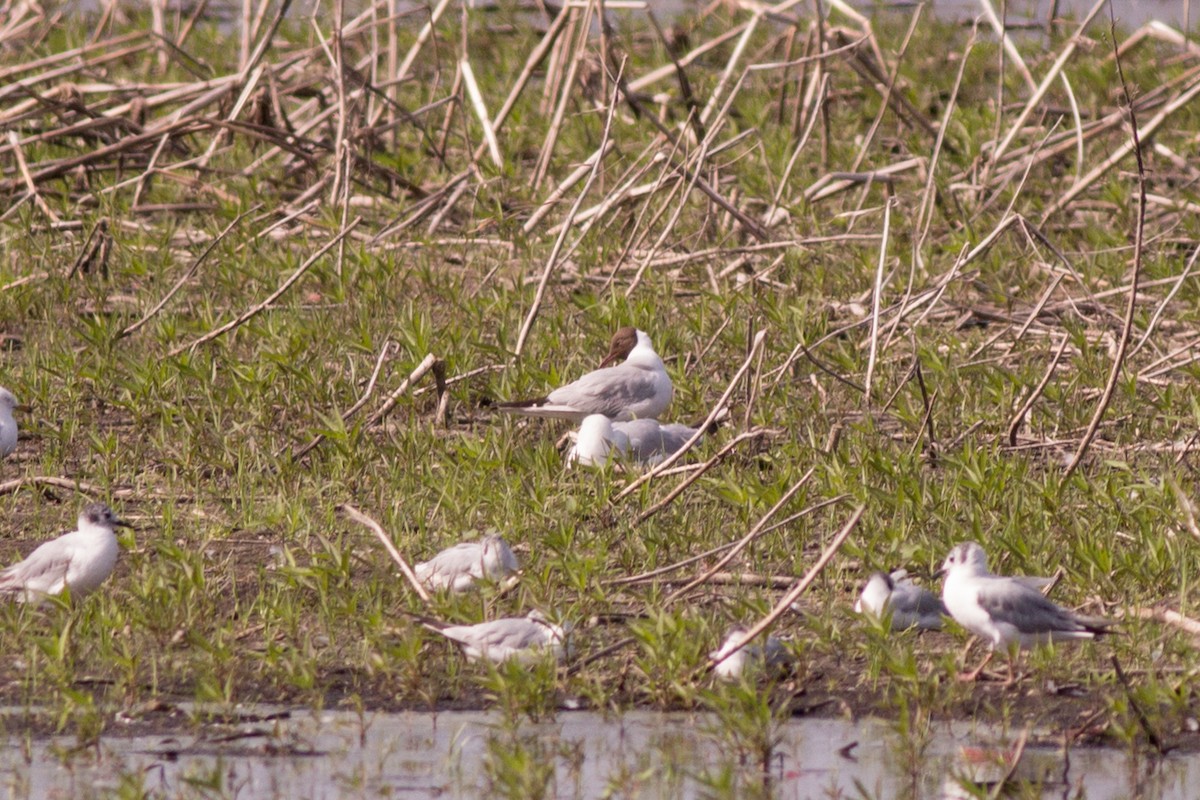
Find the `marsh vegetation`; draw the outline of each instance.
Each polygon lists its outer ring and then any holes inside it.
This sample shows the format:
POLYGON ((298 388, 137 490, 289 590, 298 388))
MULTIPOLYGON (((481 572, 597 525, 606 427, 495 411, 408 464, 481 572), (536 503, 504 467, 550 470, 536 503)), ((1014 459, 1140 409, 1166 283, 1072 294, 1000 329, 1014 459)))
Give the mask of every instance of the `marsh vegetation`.
MULTIPOLYGON (((725 789, 744 797, 790 715, 879 715, 917 749, 933 720, 972 718, 1072 747, 1097 741, 1153 752, 1196 745, 1197 452, 1198 241, 1200 50, 1158 28, 1113 31, 1107 13, 1015 31, 1007 49, 987 21, 963 28, 913 7, 864 18, 837 3, 718 4, 664 20, 624 3, 553 6, 411 6, 388 0, 289 12, 289 3, 108 4, 88 14, 52 3, 10 3, 0 28, 0 382, 31 407, 16 452, 0 463, 1 561, 11 563, 69 524, 86 498, 107 502, 136 527, 108 584, 81 603, 0 607, 0 697, 22 709, 20 730, 68 731, 91 743, 121 720, 161 720, 164 705, 268 702, 344 710, 492 708, 515 726, 570 705, 602 711, 712 709, 741 758, 725 789), (849 610, 867 574, 903 566, 926 586, 952 545, 978 540, 1002 573, 1058 576, 1058 603, 1122 620, 1121 634, 1100 642, 1033 650, 1015 687, 955 682, 967 637, 960 629, 893 635, 849 610), (500 416, 492 402, 541 394, 597 366, 611 333, 627 324, 649 333, 676 386, 668 420, 694 424, 727 407, 723 426, 678 461, 643 470, 565 468, 564 423, 500 416), (338 509, 347 504, 375 519, 409 564, 495 529, 514 547, 523 567, 519 583, 420 599, 375 538, 338 509), (535 609, 576 625, 565 665, 473 665, 405 613, 469 623, 535 609), (756 623, 808 572, 797 606, 772 626, 795 656, 796 670, 768 687, 713 682, 707 658, 732 623, 756 623)), ((507 787, 517 797, 545 784, 545 760, 523 752, 507 787)))

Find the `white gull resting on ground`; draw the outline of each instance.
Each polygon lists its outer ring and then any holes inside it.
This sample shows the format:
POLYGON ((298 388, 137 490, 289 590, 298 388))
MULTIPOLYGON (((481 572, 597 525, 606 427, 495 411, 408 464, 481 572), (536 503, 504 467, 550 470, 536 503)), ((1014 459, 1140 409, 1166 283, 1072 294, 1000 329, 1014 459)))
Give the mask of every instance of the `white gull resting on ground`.
POLYGON ((629 459, 642 467, 656 464, 683 447, 699 429, 677 423, 662 424, 653 419, 639 419, 622 422, 613 422, 603 414, 593 414, 584 419, 578 432, 574 435, 575 441, 565 457, 568 465, 602 466, 611 460, 629 459))
POLYGON ((13 410, 27 410, 25 406, 21 405, 10 391, 4 388, 0 388, 0 458, 6 457, 16 449, 18 440, 18 428, 13 415, 13 410))
POLYGON ((40 602, 48 596, 60 594, 68 588, 73 598, 79 598, 97 589, 113 571, 120 549, 113 529, 117 526, 130 527, 102 503, 93 503, 86 506, 78 517, 78 530, 67 533, 38 547, 24 560, 0 572, 0 595, 22 602, 40 602))
POLYGON ((755 671, 782 672, 791 664, 791 656, 780 640, 773 636, 767 636, 764 643, 751 643, 746 645, 729 655, 745 638, 748 629, 740 625, 730 628, 720 648, 709 653, 709 658, 715 662, 714 673, 720 678, 727 680, 736 680, 748 672, 755 671))
POLYGON ((499 535, 487 535, 477 542, 464 542, 443 550, 427 562, 419 563, 414 566, 414 571, 419 581, 431 590, 448 589, 455 593, 465 591, 477 580, 484 579, 500 581, 519 570, 519 564, 515 555, 504 540, 499 535))
POLYGON ((975 680, 998 649, 1006 649, 1009 655, 1008 684, 1016 680, 1013 663, 1016 651, 1039 643, 1088 639, 1103 635, 1116 623, 1103 618, 1082 616, 1055 604, 1034 588, 1040 579, 1034 581, 993 575, 988 571, 986 554, 978 543, 968 541, 957 545, 946 558, 942 570, 945 574, 942 598, 951 616, 964 627, 988 642, 992 651, 977 669, 959 676, 962 681, 975 680))
POLYGON ((459 644, 468 660, 487 659, 498 663, 513 659, 523 664, 534 663, 551 653, 558 662, 566 653, 566 639, 571 626, 551 623, 541 612, 534 610, 524 617, 503 618, 472 625, 454 625, 420 616, 415 616, 425 627, 459 644))
POLYGON ((617 331, 612 340, 609 352, 601 363, 601 368, 586 374, 574 382, 554 390, 544 397, 528 400, 497 403, 496 407, 505 412, 540 417, 561 418, 579 422, 591 414, 601 414, 613 420, 655 419, 669 408, 673 395, 673 385, 662 361, 655 351, 647 334, 630 326, 617 331), (621 363, 609 366, 622 359, 621 363))
POLYGON ((882 620, 890 613, 890 629, 894 631, 905 630, 915 627, 921 630, 936 630, 943 626, 942 616, 948 614, 942 601, 930 591, 916 585, 908 579, 906 571, 901 569, 891 573, 875 572, 869 578, 854 608, 857 613, 868 614, 882 620))

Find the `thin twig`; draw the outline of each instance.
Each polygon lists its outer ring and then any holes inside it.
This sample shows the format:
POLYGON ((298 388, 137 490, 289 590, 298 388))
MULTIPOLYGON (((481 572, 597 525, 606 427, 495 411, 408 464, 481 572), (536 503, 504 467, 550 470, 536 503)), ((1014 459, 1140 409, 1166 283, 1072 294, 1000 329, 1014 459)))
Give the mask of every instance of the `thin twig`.
POLYGON ((817 561, 796 585, 780 599, 768 614, 745 633, 740 643, 726 653, 719 659, 711 659, 708 665, 710 669, 714 668, 731 655, 749 643, 762 633, 790 608, 815 580, 835 555, 856 527, 867 507, 860 505, 822 554, 817 561))
POLYGON ((177 347, 168 352, 168 356, 173 357, 213 340, 237 328, 270 306, 284 294, 316 261, 348 235, 362 222, 362 217, 356 217, 348 226, 311 256, 265 300, 251 308, 232 321, 188 343, 177 347))
POLYGON ((255 205, 250 209, 240 214, 225 227, 217 236, 212 239, 204 250, 193 262, 171 289, 162 297, 160 301, 141 318, 118 333, 117 340, 130 336, 142 327, 161 311, 175 294, 191 279, 205 260, 230 231, 239 224, 242 219, 262 207, 261 203, 255 205))
POLYGON ((426 590, 387 534, 379 523, 350 504, 341 504, 336 508, 351 520, 366 527, 372 531, 412 586, 427 608, 430 606, 430 597, 426 590))
MULTIPOLYGON (((1102 395, 1088 427, 1064 473, 1064 479, 1072 474, 1086 453, 1097 431, 1114 393, 1130 340, 1135 315, 1144 244, 1144 229, 1146 209, 1146 179, 1136 115, 1120 61, 1118 57, 1115 62, 1127 104, 1132 147, 1136 157, 1139 197, 1135 233, 1133 266, 1125 317, 1117 345, 1112 367, 1102 395)), ((1110 28, 1114 49, 1116 45, 1115 18, 1113 17, 1110 28)))
POLYGON ((705 583, 709 578, 719 572, 755 539, 759 533, 775 515, 782 508, 803 488, 815 473, 816 467, 810 467, 755 524, 742 538, 709 569, 669 595, 662 603, 668 605, 694 588, 705 583))

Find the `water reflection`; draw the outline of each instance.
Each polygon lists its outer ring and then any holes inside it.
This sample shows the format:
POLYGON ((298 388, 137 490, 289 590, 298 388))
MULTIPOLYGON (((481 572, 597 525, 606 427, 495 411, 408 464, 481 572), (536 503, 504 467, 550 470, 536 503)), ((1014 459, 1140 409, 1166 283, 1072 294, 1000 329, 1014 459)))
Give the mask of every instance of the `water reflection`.
POLYGON ((340 798, 345 797, 653 797, 676 798, 769 796, 783 798, 870 797, 984 797, 1001 780, 1013 782, 1021 797, 1081 797, 1100 800, 1134 797, 1191 798, 1200 782, 1198 757, 1171 757, 1153 764, 1115 749, 1075 748, 1065 757, 1060 748, 1018 744, 1019 734, 998 737, 962 724, 937 724, 917 743, 899 735, 892 724, 872 720, 852 723, 839 719, 796 719, 776 729, 777 743, 769 759, 769 792, 765 792, 761 762, 711 715, 632 712, 609 719, 590 712, 560 713, 555 721, 508 726, 498 716, 475 712, 365 714, 298 711, 271 719, 258 708, 250 721, 204 726, 191 735, 122 737, 118 731, 104 736, 98 746, 76 750, 73 737, 33 738, 9 735, 0 753, 0 794, 14 798, 107 797, 117 793, 193 796, 340 798))

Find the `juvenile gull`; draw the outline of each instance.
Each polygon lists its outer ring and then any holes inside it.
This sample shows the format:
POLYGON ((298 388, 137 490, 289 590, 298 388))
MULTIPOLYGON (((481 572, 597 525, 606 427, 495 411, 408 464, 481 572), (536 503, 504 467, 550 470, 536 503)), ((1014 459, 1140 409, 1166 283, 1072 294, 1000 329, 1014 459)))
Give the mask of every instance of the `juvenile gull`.
POLYGON ((744 639, 748 629, 740 625, 730 628, 720 648, 709 653, 709 658, 718 662, 714 668, 714 674, 725 680, 736 680, 750 670, 782 671, 791 663, 790 654, 779 639, 773 636, 767 636, 765 642, 748 644, 727 657, 744 639))
POLYGON ((869 578, 854 608, 856 612, 884 619, 890 612, 890 629, 894 631, 905 630, 915 627, 921 630, 936 630, 942 627, 942 617, 949 614, 938 596, 908 580, 906 571, 901 569, 891 573, 875 572, 869 578))
POLYGON ((550 622, 541 612, 534 610, 524 617, 503 618, 472 625, 452 625, 425 617, 417 617, 426 628, 442 635, 460 645, 465 656, 472 661, 484 658, 498 663, 513 659, 523 664, 535 663, 549 653, 558 661, 565 655, 565 639, 569 631, 569 625, 558 625, 550 622))
POLYGON ((6 457, 16 449, 18 440, 18 428, 12 411, 25 409, 10 391, 4 388, 0 388, 0 458, 6 457))
POLYGON ((602 414, 592 414, 584 419, 566 458, 568 465, 577 463, 587 466, 603 466, 607 461, 625 458, 643 466, 652 466, 682 448, 699 429, 677 423, 664 424, 652 419, 637 419, 615 423, 602 414))
POLYGON ((519 570, 519 564, 515 555, 506 542, 499 535, 484 536, 480 541, 460 543, 442 551, 428 561, 416 564, 413 569, 417 577, 427 588, 435 590, 446 589, 456 593, 464 591, 480 579, 499 581, 519 570))
POLYGON ((601 368, 586 374, 574 382, 554 390, 544 397, 496 404, 500 411, 538 417, 561 418, 579 422, 591 414, 601 414, 613 420, 655 419, 667 409, 673 397, 673 385, 662 361, 655 351, 647 334, 631 327, 620 328, 613 337, 609 352, 601 362, 601 368))
POLYGON ((113 527, 129 525, 116 517, 110 508, 102 503, 93 503, 86 506, 77 518, 78 529, 40 545, 24 560, 0 572, 0 596, 14 599, 18 602, 40 602, 48 596, 60 594, 68 588, 73 598, 81 597, 97 589, 113 572, 119 549, 113 527))
POLYGON ((945 575, 942 598, 951 616, 964 627, 990 643, 991 651, 980 666, 972 672, 960 674, 959 680, 975 681, 998 649, 1007 649, 1009 657, 1008 684, 1015 681, 1014 663, 1016 652, 1038 643, 1090 639, 1103 635, 1116 623, 1106 619, 1079 615, 1050 601, 1035 588, 1036 582, 994 575, 988 571, 986 553, 978 543, 968 541, 960 544, 950 551, 942 568, 945 575))

